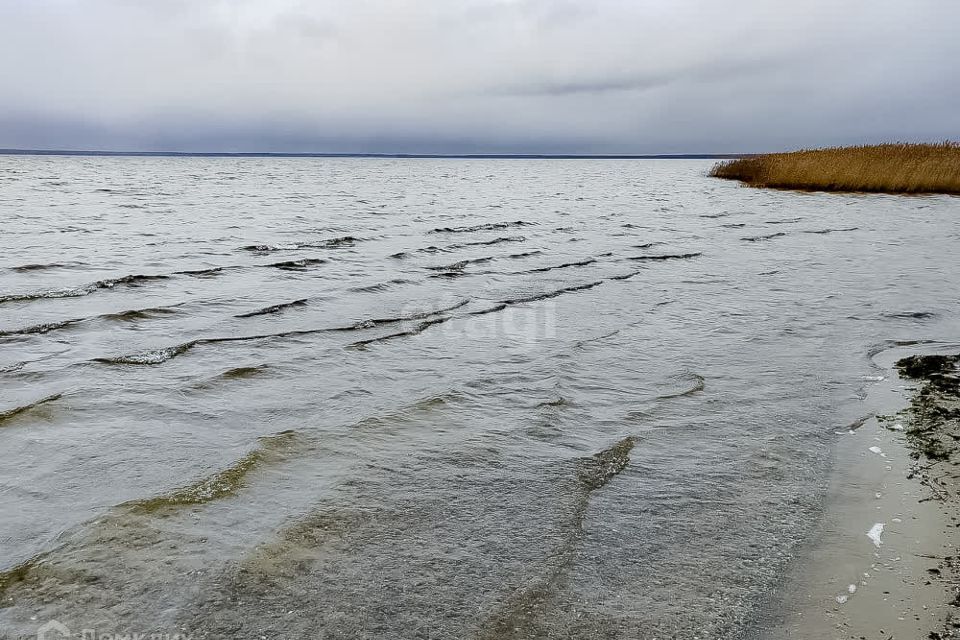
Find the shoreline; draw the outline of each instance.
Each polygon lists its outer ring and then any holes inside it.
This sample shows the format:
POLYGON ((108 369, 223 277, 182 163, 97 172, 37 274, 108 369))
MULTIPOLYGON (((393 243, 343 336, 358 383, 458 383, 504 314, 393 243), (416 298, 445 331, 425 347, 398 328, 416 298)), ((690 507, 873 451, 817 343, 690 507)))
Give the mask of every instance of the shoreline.
MULTIPOLYGON (((926 364, 928 355, 960 351, 951 345, 930 345, 925 349, 915 345, 894 347, 876 354, 872 363, 880 378, 865 381, 870 385, 860 408, 862 415, 837 431, 839 439, 833 457, 834 466, 824 510, 813 537, 796 556, 787 580, 772 600, 769 614, 754 638, 765 640, 797 639, 836 640, 929 638, 935 640, 957 636, 960 628, 960 596, 956 587, 960 572, 960 531, 957 475, 939 471, 935 477, 940 484, 931 489, 930 461, 923 453, 926 441, 943 437, 955 443, 950 453, 957 453, 956 440, 950 434, 960 437, 960 421, 955 417, 929 429, 929 415, 943 416, 935 407, 956 410, 956 386, 947 385, 932 396, 928 377, 906 377, 902 364, 907 357, 926 364), (926 417, 917 424, 917 397, 925 397, 926 417)), ((942 370, 921 366, 916 370, 942 376, 942 370)))
POLYGON ((466 153, 458 154, 383 152, 282 152, 260 151, 179 151, 175 150, 155 151, 75 149, 28 149, 0 148, 0 156, 65 156, 88 157, 182 157, 213 158, 321 158, 424 159, 507 159, 564 160, 724 160, 747 157, 753 154, 733 153, 642 154, 571 154, 501 153, 466 153))

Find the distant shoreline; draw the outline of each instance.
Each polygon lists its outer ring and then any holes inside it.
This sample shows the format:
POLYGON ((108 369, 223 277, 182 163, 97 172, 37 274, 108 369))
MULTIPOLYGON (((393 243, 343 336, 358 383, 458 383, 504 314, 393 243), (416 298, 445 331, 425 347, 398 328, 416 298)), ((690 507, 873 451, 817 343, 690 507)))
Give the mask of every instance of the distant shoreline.
POLYGON ((355 158, 412 159, 559 159, 563 160, 592 159, 626 160, 641 159, 666 159, 719 160, 746 157, 750 154, 650 154, 628 155, 597 154, 439 154, 397 153, 320 153, 254 152, 210 152, 75 150, 22 149, 0 149, 0 155, 118 157, 213 157, 236 158, 355 158))

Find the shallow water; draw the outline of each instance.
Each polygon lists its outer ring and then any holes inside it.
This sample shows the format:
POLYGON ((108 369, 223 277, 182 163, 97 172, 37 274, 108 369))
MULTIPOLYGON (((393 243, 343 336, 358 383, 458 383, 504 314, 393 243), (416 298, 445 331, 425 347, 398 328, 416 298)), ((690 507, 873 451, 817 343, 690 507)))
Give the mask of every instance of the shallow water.
POLYGON ((874 370, 869 354, 903 340, 955 341, 958 334, 960 200, 949 197, 808 194, 747 189, 704 177, 710 163, 695 161, 610 161, 0 157, 0 633, 31 635, 47 619, 104 633, 187 633, 197 637, 503 638, 518 637, 740 637, 752 631, 821 510, 837 430, 864 415, 860 402, 874 370))

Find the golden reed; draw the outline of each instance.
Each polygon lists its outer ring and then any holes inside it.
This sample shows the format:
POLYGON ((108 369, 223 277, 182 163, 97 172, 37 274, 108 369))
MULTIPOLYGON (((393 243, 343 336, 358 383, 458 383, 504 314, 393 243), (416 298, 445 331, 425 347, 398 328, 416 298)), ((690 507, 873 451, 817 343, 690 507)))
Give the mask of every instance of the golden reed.
POLYGON ((931 144, 895 143, 875 145, 829 148, 749 156, 716 164, 709 174, 714 177, 741 180, 749 186, 820 191, 868 192, 917 194, 924 193, 960 194, 960 142, 943 142, 931 144))

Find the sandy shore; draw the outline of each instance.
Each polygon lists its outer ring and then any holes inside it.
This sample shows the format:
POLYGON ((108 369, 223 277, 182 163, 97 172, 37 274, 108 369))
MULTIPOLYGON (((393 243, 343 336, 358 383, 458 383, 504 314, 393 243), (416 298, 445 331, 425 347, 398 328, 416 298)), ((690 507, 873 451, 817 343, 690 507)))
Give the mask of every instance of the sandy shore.
POLYGON ((794 575, 772 599, 772 615, 758 637, 770 639, 934 639, 960 637, 960 597, 957 586, 960 578, 960 517, 957 444, 960 434, 958 383, 955 359, 928 356, 917 346, 890 349, 874 356, 878 380, 868 380, 861 415, 836 430, 840 439, 835 454, 835 470, 829 491, 826 511, 815 536, 796 562, 794 575))

